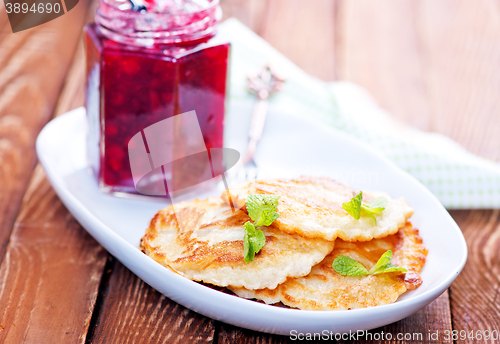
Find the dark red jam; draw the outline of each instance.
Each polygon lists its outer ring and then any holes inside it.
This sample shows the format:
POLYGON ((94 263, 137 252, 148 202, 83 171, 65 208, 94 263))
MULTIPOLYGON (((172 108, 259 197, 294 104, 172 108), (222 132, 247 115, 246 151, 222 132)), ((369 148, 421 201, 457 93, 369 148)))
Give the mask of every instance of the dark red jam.
POLYGON ((89 126, 87 150, 90 163, 98 178, 99 186, 103 191, 136 193, 129 162, 128 145, 131 138, 143 129, 164 119, 194 110, 196 114, 207 149, 223 147, 224 108, 228 65, 229 44, 215 34, 193 40, 186 40, 169 44, 154 44, 148 47, 119 43, 106 37, 99 28, 98 24, 93 23, 85 27, 85 36, 87 56, 87 68, 86 103, 89 126))

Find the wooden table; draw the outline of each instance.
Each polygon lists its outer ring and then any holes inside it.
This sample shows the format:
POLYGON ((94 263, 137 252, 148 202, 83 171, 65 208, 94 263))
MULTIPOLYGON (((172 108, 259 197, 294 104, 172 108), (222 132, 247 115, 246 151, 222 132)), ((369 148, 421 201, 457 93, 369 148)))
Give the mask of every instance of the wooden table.
MULTIPOLYGON (((96 3, 81 0, 76 8, 61 18, 30 30, 12 35, 3 4, 0 13, 0 343, 173 343, 207 342, 224 343, 264 343, 293 342, 289 338, 248 331, 203 317, 171 301, 145 284, 112 257, 84 231, 58 199, 37 162, 34 148, 35 138, 40 130, 51 118, 84 104, 84 54, 80 37, 84 23, 92 19, 96 3)), ((480 156, 500 162, 500 4, 495 0, 460 1, 456 0, 334 0, 301 1, 297 0, 222 0, 225 17, 234 16, 255 31, 307 72, 325 80, 350 80, 368 89, 382 106, 407 123, 421 129, 446 134, 480 156)), ((423 333, 425 342, 448 342, 443 335, 446 330, 469 331, 500 330, 500 210, 495 210, 451 211, 466 237, 469 250, 469 258, 464 270, 448 291, 427 307, 411 317, 376 330, 371 333, 423 333), (440 331, 439 341, 428 341, 428 332, 440 331)), ((471 343, 492 341, 465 340, 471 343)))

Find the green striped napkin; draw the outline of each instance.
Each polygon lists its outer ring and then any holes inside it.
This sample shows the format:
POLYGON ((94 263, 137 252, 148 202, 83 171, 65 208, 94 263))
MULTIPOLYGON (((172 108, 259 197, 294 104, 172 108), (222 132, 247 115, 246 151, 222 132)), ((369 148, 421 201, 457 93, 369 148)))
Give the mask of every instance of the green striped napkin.
POLYGON ((422 132, 411 128, 397 121, 379 107, 367 92, 355 84, 344 82, 325 83, 307 74, 287 59, 261 38, 235 19, 231 18, 220 24, 219 31, 232 42, 229 100, 253 102, 255 98, 245 90, 247 74, 260 68, 269 62, 286 75, 287 80, 282 91, 271 99, 269 107, 309 117, 343 131, 367 143, 384 154, 395 163, 418 179, 437 196, 444 206, 451 209, 490 208, 500 208, 500 165, 469 153, 455 142, 442 135, 422 132))

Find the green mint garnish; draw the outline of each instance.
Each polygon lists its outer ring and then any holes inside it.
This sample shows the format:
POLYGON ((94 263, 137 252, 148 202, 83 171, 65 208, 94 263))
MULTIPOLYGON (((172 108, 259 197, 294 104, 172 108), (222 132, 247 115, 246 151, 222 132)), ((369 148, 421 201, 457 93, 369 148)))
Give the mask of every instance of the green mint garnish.
POLYGON ((360 263, 347 256, 339 255, 334 261, 332 265, 333 269, 340 274, 346 276, 360 276, 368 274, 368 270, 360 263))
POLYGON ((244 262, 248 263, 253 261, 255 256, 265 244, 266 241, 264 233, 256 227, 271 225, 279 216, 277 212, 278 202, 279 196, 251 194, 246 197, 246 206, 249 216, 254 223, 247 221, 244 225, 245 230, 244 241, 244 262))
POLYGON ((357 220, 359 220, 360 216, 362 201, 362 192, 359 193, 359 194, 355 196, 348 202, 342 204, 342 208, 345 210, 353 217, 357 220))
POLYGON ((278 218, 279 218, 279 214, 277 212, 278 202, 279 196, 269 195, 251 194, 246 197, 246 208, 248 212, 249 217, 253 220, 256 227, 263 226, 268 226, 278 218))
POLYGON ((398 267, 390 263, 390 259, 392 258, 392 251, 388 249, 381 257, 373 267, 368 271, 362 264, 355 260, 347 256, 340 255, 333 261, 332 267, 336 272, 344 276, 352 276, 375 275, 383 273, 394 272, 406 272, 407 269, 400 267, 398 267))
POLYGON ((374 275, 382 273, 401 271, 399 272, 405 272, 408 270, 407 269, 400 267, 398 267, 390 263, 390 261, 392 257, 392 251, 388 249, 377 262, 375 266, 372 267, 368 272, 369 274, 374 275))
POLYGON ((265 244, 266 241, 265 236, 262 230, 256 228, 251 222, 247 221, 244 225, 245 230, 244 241, 244 262, 248 263, 253 261, 255 256, 265 244))
POLYGON ((348 212, 352 216, 357 220, 359 220, 361 212, 366 215, 373 219, 377 224, 377 221, 374 215, 382 212, 386 207, 388 202, 387 198, 383 197, 383 196, 376 198, 370 202, 366 203, 362 202, 362 193, 360 190, 360 193, 352 198, 350 201, 342 204, 342 208, 348 212))

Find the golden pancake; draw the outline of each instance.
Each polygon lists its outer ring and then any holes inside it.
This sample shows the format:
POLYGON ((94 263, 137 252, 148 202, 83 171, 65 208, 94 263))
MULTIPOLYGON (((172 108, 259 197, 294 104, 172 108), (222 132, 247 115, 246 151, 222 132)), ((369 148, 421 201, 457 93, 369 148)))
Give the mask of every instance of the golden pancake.
MULTIPOLYGON (((230 188, 229 193, 232 202, 235 206, 245 211, 245 200, 248 194, 270 194, 280 196, 278 211, 280 217, 271 225, 287 233, 300 235, 307 238, 320 238, 333 242, 337 237, 345 241, 367 241, 396 233, 414 212, 404 199, 392 199, 387 193, 363 191, 363 201, 368 202, 380 196, 388 198, 388 203, 384 211, 375 215, 377 223, 371 218, 362 214, 359 220, 355 219, 342 208, 342 204, 351 200, 353 196, 360 192, 326 177, 301 177, 296 179, 276 179, 252 181, 230 188)), ((228 205, 230 201, 227 192, 222 196, 228 205)))
POLYGON ((418 234, 418 230, 414 229, 408 222, 398 233, 381 239, 377 239, 367 242, 359 242, 353 243, 337 240, 333 251, 320 263, 312 268, 311 273, 304 277, 290 278, 273 290, 269 289, 253 290, 242 288, 229 288, 239 296, 247 298, 262 300, 269 304, 280 302, 288 306, 308 310, 342 310, 371 307, 395 302, 398 297, 407 290, 417 288, 422 282, 419 273, 424 264, 427 253, 418 234), (387 250, 392 250, 393 254, 392 263, 408 270, 405 274, 394 272, 375 275, 357 276, 343 276, 334 271, 332 264, 335 258, 340 255, 345 255, 363 264, 369 270, 387 250))
POLYGON ((272 227, 260 227, 266 237, 266 244, 250 263, 243 263, 243 253, 244 223, 251 220, 247 214, 239 210, 233 210, 217 197, 202 201, 198 200, 180 203, 166 208, 156 214, 141 241, 141 249, 149 256, 159 263, 192 280, 201 281, 219 286, 245 287, 251 289, 274 288, 288 277, 306 276, 313 266, 324 259, 333 249, 335 243, 317 239, 306 239, 297 235, 290 235, 272 227))

